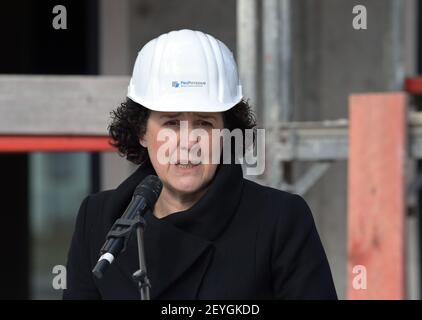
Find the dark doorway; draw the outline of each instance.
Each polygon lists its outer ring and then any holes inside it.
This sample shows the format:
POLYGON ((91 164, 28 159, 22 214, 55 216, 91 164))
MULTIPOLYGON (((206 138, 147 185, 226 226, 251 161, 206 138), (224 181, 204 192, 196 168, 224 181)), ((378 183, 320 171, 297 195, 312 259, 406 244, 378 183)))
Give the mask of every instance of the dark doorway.
MULTIPOLYGON (((0 66, 0 73, 5 74, 98 74, 98 5, 97 0, 73 0, 51 1, 16 0, 18 1, 2 1, 0 12, 0 28, 2 43, 0 66), (57 5, 64 5, 67 11, 67 30, 55 30, 52 25, 54 16, 53 9, 57 5)), ((0 162, 2 183, 0 189, 4 206, 2 230, 0 234, 0 242, 10 244, 8 249, 2 253, 2 262, 0 266, 0 298, 17 299, 28 299, 31 295, 30 285, 31 255, 29 205, 29 184, 30 170, 28 154, 0 154, 0 162)), ((91 191, 97 191, 99 185, 98 164, 98 156, 93 154, 90 161, 91 171, 91 191)))

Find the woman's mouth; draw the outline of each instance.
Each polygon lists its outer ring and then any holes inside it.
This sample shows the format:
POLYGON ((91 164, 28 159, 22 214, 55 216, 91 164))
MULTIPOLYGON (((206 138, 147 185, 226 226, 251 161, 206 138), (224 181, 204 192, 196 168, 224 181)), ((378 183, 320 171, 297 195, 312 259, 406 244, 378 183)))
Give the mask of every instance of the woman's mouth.
POLYGON ((193 164, 189 162, 190 163, 184 164, 178 163, 175 165, 179 168, 184 169, 188 169, 193 168, 199 165, 200 164, 193 164))

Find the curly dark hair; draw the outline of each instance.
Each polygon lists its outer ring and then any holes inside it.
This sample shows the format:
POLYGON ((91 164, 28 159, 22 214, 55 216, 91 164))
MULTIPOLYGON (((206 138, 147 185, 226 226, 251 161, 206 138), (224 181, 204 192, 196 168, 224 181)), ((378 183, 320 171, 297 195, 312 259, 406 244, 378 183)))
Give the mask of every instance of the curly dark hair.
MULTIPOLYGON (((110 113, 111 117, 111 122, 108 128, 109 134, 112 140, 110 144, 116 148, 121 156, 135 164, 142 165, 150 163, 147 149, 140 144, 139 140, 146 133, 147 127, 147 122, 151 112, 152 111, 128 98, 123 102, 114 110, 110 113)), ((247 100, 242 100, 230 109, 222 113, 225 127, 230 130, 239 129, 244 133, 246 129, 253 129, 256 125, 255 117, 247 100)))

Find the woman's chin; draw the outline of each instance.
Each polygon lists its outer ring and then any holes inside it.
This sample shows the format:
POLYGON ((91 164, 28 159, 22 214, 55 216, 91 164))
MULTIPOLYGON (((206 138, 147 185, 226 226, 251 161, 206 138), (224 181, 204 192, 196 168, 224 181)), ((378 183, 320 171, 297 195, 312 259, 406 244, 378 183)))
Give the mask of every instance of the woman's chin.
POLYGON ((193 194, 203 189, 206 184, 211 180, 215 170, 214 171, 209 167, 203 164, 201 164, 194 166, 189 166, 171 165, 166 172, 165 179, 164 179, 166 183, 168 188, 178 193, 185 194, 193 194))
POLYGON ((201 177, 192 177, 188 176, 184 177, 179 177, 170 182, 171 188, 180 193, 191 194, 189 193, 194 193, 201 189, 202 185, 202 179, 199 178, 201 177))

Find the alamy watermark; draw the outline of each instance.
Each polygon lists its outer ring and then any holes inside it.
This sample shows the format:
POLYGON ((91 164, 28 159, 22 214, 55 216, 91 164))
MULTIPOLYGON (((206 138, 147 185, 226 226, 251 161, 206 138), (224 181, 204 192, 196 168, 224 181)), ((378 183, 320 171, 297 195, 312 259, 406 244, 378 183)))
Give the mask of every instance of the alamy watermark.
POLYGON ((367 288, 367 270, 365 266, 361 265, 355 265, 352 270, 352 274, 356 274, 353 278, 352 283, 352 287, 356 290, 366 290, 367 288))
POLYGON ((62 290, 67 289, 67 271, 65 266, 61 265, 55 265, 52 270, 52 274, 56 274, 57 275, 53 277, 52 283, 52 287, 56 290, 62 290))
POLYGON ((354 15, 355 13, 355 17, 353 18, 352 25, 355 30, 366 30, 367 28, 367 10, 365 6, 363 5, 355 5, 352 11, 354 15))
POLYGON ((67 29, 67 10, 65 6, 61 5, 57 5, 53 7, 52 12, 54 14, 56 14, 53 19, 52 24, 53 28, 57 30, 63 29, 67 29))
POLYGON ((233 162, 246 165, 246 175, 259 175, 264 173, 265 167, 265 129, 248 129, 244 130, 238 129, 231 130, 227 129, 212 129, 210 134, 209 130, 198 128, 192 129, 189 133, 187 120, 181 120, 179 133, 170 128, 163 128, 158 132, 157 140, 164 142, 159 148, 157 152, 157 158, 160 164, 191 164, 195 165, 200 164, 228 164, 233 162))

